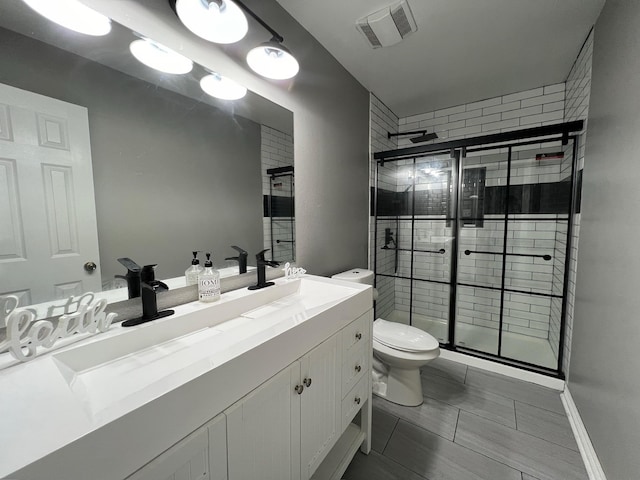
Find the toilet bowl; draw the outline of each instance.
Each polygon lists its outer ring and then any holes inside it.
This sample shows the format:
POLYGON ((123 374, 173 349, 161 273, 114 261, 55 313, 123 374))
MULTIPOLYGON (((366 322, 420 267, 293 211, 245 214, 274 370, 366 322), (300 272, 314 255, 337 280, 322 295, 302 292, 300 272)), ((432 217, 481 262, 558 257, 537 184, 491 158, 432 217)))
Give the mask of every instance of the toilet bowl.
MULTIPOLYGON (((429 334, 415 327, 378 318, 373 323, 373 359, 372 363, 373 393, 394 403, 406 406, 416 406, 421 405, 423 401, 420 368, 440 355, 439 342, 429 334)), ((333 278, 372 285, 374 276, 373 271, 362 269, 353 269, 333 276, 333 278)))

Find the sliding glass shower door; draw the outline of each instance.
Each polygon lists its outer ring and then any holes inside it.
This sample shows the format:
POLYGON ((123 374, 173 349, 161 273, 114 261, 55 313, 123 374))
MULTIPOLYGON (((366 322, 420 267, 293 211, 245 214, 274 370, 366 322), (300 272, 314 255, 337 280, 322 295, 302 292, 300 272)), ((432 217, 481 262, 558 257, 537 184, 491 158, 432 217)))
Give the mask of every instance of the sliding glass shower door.
POLYGON ((565 262, 572 189, 571 181, 573 141, 563 146, 559 141, 509 146, 500 153, 480 148, 462 157, 462 185, 456 299, 455 346, 549 369, 557 369, 562 312, 564 308, 565 262))
POLYGON ((389 320, 409 324, 432 334, 444 347, 536 370, 561 374, 568 277, 566 265, 571 243, 571 221, 575 184, 575 136, 536 139, 523 139, 510 143, 468 146, 379 162, 377 170, 375 196, 375 272, 379 298, 376 305, 376 316, 389 320))
POLYGON ((377 315, 386 319, 416 326, 430 333, 442 343, 449 342, 449 320, 451 312, 451 265, 455 226, 456 160, 447 153, 403 160, 379 166, 377 171, 378 185, 376 193, 376 284, 380 295, 377 305, 377 315))

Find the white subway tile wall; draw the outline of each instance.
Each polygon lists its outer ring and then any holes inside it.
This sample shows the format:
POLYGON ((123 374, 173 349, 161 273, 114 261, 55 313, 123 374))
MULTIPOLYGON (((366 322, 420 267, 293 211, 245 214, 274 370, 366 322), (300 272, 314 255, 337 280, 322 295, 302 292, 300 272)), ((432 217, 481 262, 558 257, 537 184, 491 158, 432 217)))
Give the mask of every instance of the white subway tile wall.
MULTIPOLYGON (((428 143, 465 138, 520 129, 559 123, 563 122, 564 114, 565 84, 560 83, 525 91, 436 111, 400 118, 398 122, 399 130, 404 131, 426 129, 430 132, 435 131, 440 138, 428 143)), ((401 148, 413 145, 408 138, 403 137, 398 140, 398 147, 401 148)))
MULTIPOLYGON (((564 121, 584 120, 585 124, 582 134, 579 140, 577 152, 577 162, 578 170, 583 170, 585 154, 584 150, 591 85, 591 77, 594 31, 592 30, 586 40, 566 80, 566 96, 564 116, 564 121)), ((570 260, 569 265, 569 279, 567 287, 567 306, 564 341, 563 366, 563 371, 568 378, 570 370, 570 359, 572 332, 574 317, 575 283, 577 268, 579 232, 581 215, 577 213, 573 218, 570 260)), ((563 176, 570 175, 571 159, 566 154, 562 172, 563 176)), ((559 312, 554 312, 553 317, 559 320, 560 316, 559 312)), ((566 231, 563 235, 566 239, 566 231)))
MULTIPOLYGON (((261 125, 261 159, 263 186, 263 195, 270 195, 270 183, 274 183, 272 194, 279 197, 290 197, 294 189, 293 177, 278 177, 275 181, 266 173, 267 169, 289 166, 293 166, 294 162, 293 149, 293 136, 284 133, 265 125, 261 125)), ((273 223, 270 217, 263 217, 263 234, 264 248, 273 250, 267 254, 267 258, 271 258, 277 261, 289 261, 295 258, 295 244, 287 242, 279 243, 274 242, 272 248, 272 228, 273 230, 273 239, 289 241, 295 237, 295 222, 286 217, 273 217, 273 223)))

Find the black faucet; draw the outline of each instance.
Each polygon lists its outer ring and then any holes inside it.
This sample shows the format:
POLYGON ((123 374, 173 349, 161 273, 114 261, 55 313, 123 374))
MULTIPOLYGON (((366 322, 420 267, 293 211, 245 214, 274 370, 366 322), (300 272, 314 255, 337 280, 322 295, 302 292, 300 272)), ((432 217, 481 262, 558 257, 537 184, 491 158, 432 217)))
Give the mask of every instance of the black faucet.
POLYGON ((127 280, 128 294, 129 299, 140 297, 141 279, 141 267, 128 257, 117 258, 117 261, 127 268, 127 275, 115 275, 115 277, 127 280))
POLYGON ((141 279, 140 285, 141 289, 142 305, 143 315, 140 317, 121 322, 123 327, 128 327, 137 325, 174 314, 174 310, 165 310, 158 313, 157 302, 157 294, 169 290, 169 288, 165 283, 155 279, 155 270, 156 264, 152 265, 146 265, 142 268, 140 273, 141 279))
POLYGON ((224 260, 234 260, 238 261, 239 267, 239 273, 242 274, 247 272, 247 262, 248 252, 243 249, 235 245, 230 247, 240 252, 237 257, 228 257, 224 260))
POLYGON ((264 288, 269 286, 274 285, 274 282, 266 282, 266 266, 276 267, 280 264, 276 261, 270 260, 266 260, 263 255, 270 249, 266 249, 256 254, 257 266, 257 284, 248 287, 249 290, 255 290, 264 288))

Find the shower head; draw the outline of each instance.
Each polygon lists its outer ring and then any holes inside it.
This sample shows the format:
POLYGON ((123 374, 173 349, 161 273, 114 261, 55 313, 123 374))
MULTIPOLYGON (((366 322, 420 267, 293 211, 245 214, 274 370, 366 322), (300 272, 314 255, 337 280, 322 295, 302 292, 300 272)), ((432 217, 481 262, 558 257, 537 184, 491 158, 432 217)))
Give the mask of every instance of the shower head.
POLYGON ((438 138, 438 136, 435 132, 431 133, 426 133, 425 131, 425 133, 417 137, 410 138, 411 143, 419 143, 428 141, 433 140, 438 138))
POLYGON ((394 133, 388 132, 388 137, 389 139, 396 136, 419 135, 419 136, 411 138, 410 141, 413 143, 419 143, 428 141, 433 140, 438 138, 438 135, 435 133, 427 133, 427 130, 419 130, 415 131, 410 131, 394 133))

